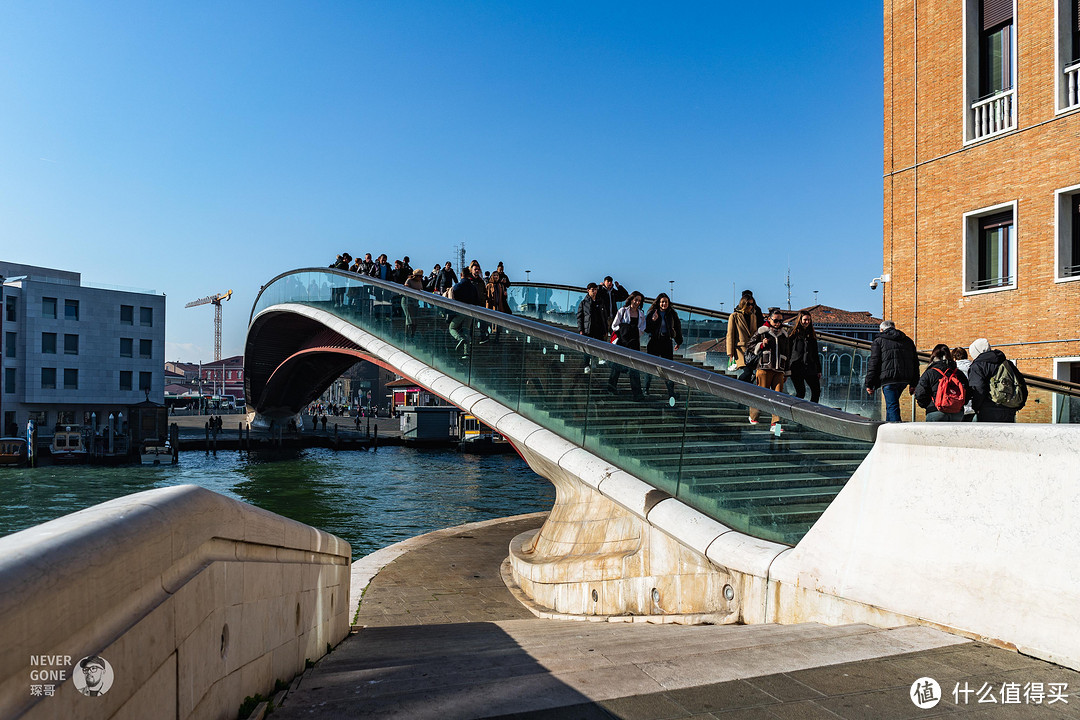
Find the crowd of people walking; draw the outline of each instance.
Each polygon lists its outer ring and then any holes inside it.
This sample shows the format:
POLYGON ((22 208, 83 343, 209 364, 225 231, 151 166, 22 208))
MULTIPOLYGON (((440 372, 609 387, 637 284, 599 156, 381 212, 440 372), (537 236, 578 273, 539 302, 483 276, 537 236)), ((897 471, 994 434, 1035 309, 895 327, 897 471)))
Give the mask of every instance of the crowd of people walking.
MULTIPOLYGON (((985 338, 976 339, 967 350, 939 344, 933 348, 930 364, 922 374, 914 343, 888 319, 872 343, 864 380, 864 391, 871 397, 880 389, 884 399, 887 423, 901 421, 900 401, 905 387, 926 414, 926 421, 1014 422, 1017 413, 1027 401, 1027 385, 1013 363, 999 350, 993 349, 985 338)), ((778 307, 763 313, 750 290, 745 290, 728 320, 725 350, 729 359, 728 372, 743 380, 781 393, 790 379, 796 397, 820 401, 823 372, 816 331, 810 311, 801 309, 789 326, 778 307)), ((600 283, 589 283, 575 315, 579 334, 640 352, 643 341, 647 354, 671 360, 683 342, 681 322, 667 294, 661 292, 646 311, 643 292, 629 292, 609 275, 600 283)), ((429 274, 411 267, 408 255, 390 265, 387 254, 354 259, 343 252, 330 267, 398 283, 411 289, 439 294, 451 299, 505 313, 512 313, 507 297, 511 283, 501 261, 493 272, 485 273, 475 259, 458 276, 450 261, 434 266, 429 274)), ((652 375, 648 374, 643 386, 639 372, 616 364, 611 368, 606 388, 616 393, 621 376, 628 375, 632 396, 639 400, 649 393, 652 375)), ((468 316, 453 313, 448 320, 449 334, 462 356, 467 358, 471 343, 468 316)), ((407 296, 400 299, 407 337, 416 333, 417 299, 407 296)), ((344 288, 334 290, 333 302, 344 305, 349 297, 344 288)), ((600 363, 586 353, 583 371, 589 374, 600 363)), ((675 405, 675 383, 665 380, 669 404, 675 405)), ((749 408, 749 423, 758 424, 760 410, 749 408)), ((479 341, 491 339, 489 328, 479 341)), ((773 427, 780 417, 772 415, 773 427)))

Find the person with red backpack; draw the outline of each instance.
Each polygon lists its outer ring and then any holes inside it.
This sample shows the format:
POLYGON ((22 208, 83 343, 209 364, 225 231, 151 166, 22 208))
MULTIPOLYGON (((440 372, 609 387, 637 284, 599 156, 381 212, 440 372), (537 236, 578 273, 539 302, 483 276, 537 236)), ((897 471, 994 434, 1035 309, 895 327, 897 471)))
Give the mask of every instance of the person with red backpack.
POLYGON ((964 406, 971 393, 967 378, 963 372, 957 368, 949 347, 944 344, 937 344, 932 351, 930 364, 917 383, 914 396, 918 405, 926 410, 926 422, 962 422, 964 415, 964 406))

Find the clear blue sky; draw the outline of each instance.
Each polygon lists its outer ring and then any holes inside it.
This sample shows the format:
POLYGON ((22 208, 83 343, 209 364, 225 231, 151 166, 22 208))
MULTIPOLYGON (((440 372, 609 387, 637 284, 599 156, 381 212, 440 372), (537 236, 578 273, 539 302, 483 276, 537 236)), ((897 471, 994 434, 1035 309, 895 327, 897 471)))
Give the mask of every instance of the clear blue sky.
POLYGON ((853 310, 880 310, 880 295, 866 286, 881 271, 882 9, 878 3, 806 3, 424 2, 379 0, 350 2, 7 2, 0 4, 0 258, 79 271, 88 281, 156 289, 167 294, 167 360, 209 360, 212 355, 212 309, 183 309, 187 301, 233 288, 233 300, 225 306, 224 353, 241 353, 248 314, 260 285, 287 268, 328 265, 340 251, 410 256, 416 268, 447 260, 461 241, 486 270, 502 260, 511 278, 582 284, 609 274, 648 295, 674 287, 676 301, 730 309, 733 289, 753 288, 761 305, 786 305, 785 275, 790 262, 793 308, 820 302, 853 310))

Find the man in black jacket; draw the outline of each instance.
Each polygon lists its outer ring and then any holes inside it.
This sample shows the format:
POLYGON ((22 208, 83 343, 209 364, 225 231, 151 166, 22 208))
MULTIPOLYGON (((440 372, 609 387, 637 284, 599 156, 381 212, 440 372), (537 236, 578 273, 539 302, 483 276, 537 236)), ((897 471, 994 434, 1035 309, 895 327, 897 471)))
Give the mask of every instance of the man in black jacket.
POLYGON ((880 324, 881 333, 873 342, 865 379, 865 387, 868 395, 873 395, 877 388, 881 387, 886 402, 886 422, 901 422, 899 399, 905 384, 912 395, 919 378, 919 362, 913 341, 902 332, 896 329, 893 321, 887 320, 880 324))
POLYGON ((598 288, 597 299, 604 311, 607 317, 607 323, 610 325, 622 302, 629 298, 629 293, 610 276, 606 276, 601 284, 598 288))
POLYGON ((443 294, 448 289, 452 288, 459 281, 450 261, 446 261, 445 265, 438 275, 436 283, 436 289, 438 293, 443 294))
MULTIPOLYGON (((610 322, 598 298, 599 292, 598 286, 594 283, 588 283, 587 292, 579 305, 577 312, 578 333, 599 340, 607 340, 610 336, 610 322)), ((586 354, 584 358, 584 373, 590 372, 592 357, 586 354)))
POLYGON ((1016 414, 1026 403, 1028 392, 1026 382, 1023 377, 1001 351, 992 349, 986 338, 979 338, 973 342, 969 349, 970 355, 973 359, 967 374, 971 393, 972 407, 976 412, 976 421, 981 422, 999 422, 1014 423, 1016 414), (1006 407, 991 400, 991 382, 1003 363, 1008 363, 1017 381, 1017 392, 1020 404, 1016 407, 1006 407))

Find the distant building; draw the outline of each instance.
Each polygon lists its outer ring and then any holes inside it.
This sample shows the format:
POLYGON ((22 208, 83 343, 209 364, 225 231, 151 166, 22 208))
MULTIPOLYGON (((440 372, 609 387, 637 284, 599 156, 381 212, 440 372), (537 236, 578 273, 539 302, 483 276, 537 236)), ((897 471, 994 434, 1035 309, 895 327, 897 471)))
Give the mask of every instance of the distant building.
MULTIPOLYGON (((873 340, 879 332, 881 319, 874 316, 869 311, 849 311, 819 304, 804 309, 810 312, 815 329, 820 332, 826 332, 856 339, 873 340)), ((793 320, 796 312, 784 311, 785 320, 793 320)))
POLYGON ((965 347, 981 336, 1006 352, 1023 372, 1080 382, 1080 131, 1080 4, 1075 0, 933 0, 924 4, 884 2, 884 167, 883 288, 884 314, 926 351, 938 343, 965 347))
POLYGON ((109 415, 127 411, 128 407, 145 400, 163 403, 164 387, 165 296, 152 291, 108 289, 83 283, 79 273, 0 261, 3 312, 0 330, 3 340, 0 379, 0 427, 4 434, 23 432, 28 419, 33 419, 46 435, 55 425, 89 425, 93 419, 103 426, 109 415))
POLYGON ((245 398, 244 385, 244 359, 241 354, 216 361, 200 364, 197 376, 201 381, 201 390, 204 395, 229 395, 238 400, 245 398))
POLYGON ((407 378, 400 378, 384 385, 391 395, 391 412, 396 413, 400 408, 409 407, 444 406, 449 405, 441 398, 407 378))
POLYGON ((171 379, 175 374, 182 378, 181 382, 191 382, 199 377, 200 363, 189 363, 174 361, 165 363, 166 376, 171 379))

